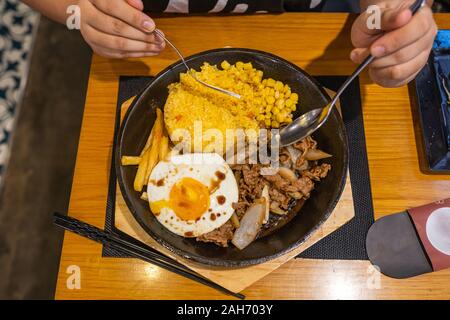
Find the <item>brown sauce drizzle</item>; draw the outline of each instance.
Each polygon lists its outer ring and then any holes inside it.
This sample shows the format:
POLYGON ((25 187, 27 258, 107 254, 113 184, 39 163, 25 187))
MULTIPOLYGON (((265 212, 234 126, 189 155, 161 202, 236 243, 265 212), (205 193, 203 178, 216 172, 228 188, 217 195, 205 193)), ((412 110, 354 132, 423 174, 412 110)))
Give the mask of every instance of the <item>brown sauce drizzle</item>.
POLYGON ((156 182, 156 185, 159 187, 164 186, 164 178, 161 179, 156 182))
POLYGON ((213 212, 210 216, 210 218, 213 222, 214 221, 216 220, 216 216, 213 212))
POLYGON ((223 173, 219 171, 216 171, 215 173, 216 177, 220 180, 218 181, 223 181, 225 179, 226 175, 223 173))
POLYGON ((188 237, 192 237, 193 236, 193 232, 185 232, 185 236, 188 237))
POLYGON ((209 188, 210 194, 212 194, 219 188, 220 184, 226 177, 227 176, 223 173, 219 171, 217 171, 216 170, 215 175, 218 178, 216 179, 211 181, 211 185, 209 188))
POLYGON ((226 197, 222 195, 218 195, 220 196, 217 196, 217 200, 219 205, 223 205, 226 201, 226 197))

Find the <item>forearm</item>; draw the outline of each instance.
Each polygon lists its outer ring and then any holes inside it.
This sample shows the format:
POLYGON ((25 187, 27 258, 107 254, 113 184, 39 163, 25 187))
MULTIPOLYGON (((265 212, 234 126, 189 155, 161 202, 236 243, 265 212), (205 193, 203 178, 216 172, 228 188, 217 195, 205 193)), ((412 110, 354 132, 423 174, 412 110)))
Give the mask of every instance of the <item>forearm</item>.
POLYGON ((51 19, 64 24, 68 16, 67 12, 66 14, 67 8, 71 5, 76 4, 79 2, 76 0, 21 0, 26 4, 51 19))

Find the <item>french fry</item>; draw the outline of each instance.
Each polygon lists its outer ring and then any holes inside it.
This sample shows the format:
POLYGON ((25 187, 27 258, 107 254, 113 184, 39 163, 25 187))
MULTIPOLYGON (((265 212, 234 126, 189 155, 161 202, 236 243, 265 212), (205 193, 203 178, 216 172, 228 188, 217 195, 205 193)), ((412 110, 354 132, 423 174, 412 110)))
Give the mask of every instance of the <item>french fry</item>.
POLYGON ((156 132, 163 129, 164 127, 164 121, 162 112, 158 107, 156 110, 156 114, 157 116, 153 127, 145 145, 142 151, 140 156, 142 157, 145 152, 151 147, 151 143, 153 142, 155 133, 156 132))
POLYGON ((151 173, 151 172, 158 162, 160 145, 162 137, 155 134, 151 147, 147 152, 149 153, 149 158, 147 167, 145 175, 147 180, 148 179, 151 173))
POLYGON ((122 166, 126 166, 139 165, 142 159, 141 157, 129 156, 122 156, 121 161, 122 166))
POLYGON ((135 191, 140 192, 142 191, 143 187, 146 182, 146 178, 149 178, 146 174, 149 161, 150 154, 150 150, 147 150, 144 154, 138 168, 135 178, 134 183, 134 187, 135 191))
POLYGON ((153 135, 151 143, 151 146, 149 150, 149 159, 146 171, 146 179, 148 179, 151 173, 151 172, 158 162, 159 158, 159 154, 161 142, 163 135, 164 126, 163 117, 161 110, 157 108, 157 118, 153 130, 153 135))
POLYGON ((142 151, 142 159, 139 165, 136 175, 134 183, 134 187, 135 191, 141 192, 143 187, 147 182, 152 171, 158 161, 161 141, 163 135, 164 123, 163 115, 161 109, 156 109, 157 117, 151 133, 145 147, 142 151))
POLYGON ((159 152, 159 159, 160 161, 165 159, 167 156, 169 152, 169 141, 168 136, 164 135, 161 140, 161 142, 159 152))

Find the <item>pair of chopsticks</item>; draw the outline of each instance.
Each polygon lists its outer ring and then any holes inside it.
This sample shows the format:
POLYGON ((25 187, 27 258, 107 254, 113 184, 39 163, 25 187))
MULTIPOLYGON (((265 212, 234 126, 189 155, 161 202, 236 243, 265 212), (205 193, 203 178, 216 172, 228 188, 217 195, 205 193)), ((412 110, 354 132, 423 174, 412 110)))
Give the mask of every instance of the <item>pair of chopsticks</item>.
POLYGON ((71 217, 63 215, 59 213, 54 213, 54 224, 64 229, 109 247, 122 253, 142 260, 155 265, 202 284, 215 289, 225 294, 233 296, 240 299, 245 299, 244 294, 235 293, 219 285, 191 270, 182 264, 162 254, 133 238, 133 242, 124 239, 116 236, 110 233, 71 217))

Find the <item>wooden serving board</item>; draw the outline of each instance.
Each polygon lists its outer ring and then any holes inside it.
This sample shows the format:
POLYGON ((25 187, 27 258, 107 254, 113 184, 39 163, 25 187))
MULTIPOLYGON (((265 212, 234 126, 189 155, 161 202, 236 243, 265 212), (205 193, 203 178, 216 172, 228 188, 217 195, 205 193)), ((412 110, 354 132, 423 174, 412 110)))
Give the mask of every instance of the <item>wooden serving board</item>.
MULTIPOLYGON (((335 209, 326 222, 307 239, 301 246, 282 256, 273 260, 257 265, 242 268, 224 269, 207 266, 182 258, 166 249, 159 244, 145 232, 135 219, 129 210, 121 193, 119 186, 117 188, 115 210, 115 227, 133 237, 166 255, 176 260, 209 279, 226 288, 234 292, 238 292, 242 291, 257 281, 278 268, 323 238, 327 236, 351 220, 355 215, 351 185, 349 175, 347 175, 347 181, 342 195, 335 209)), ((121 119, 134 98, 133 97, 122 104, 121 111, 121 119)))

